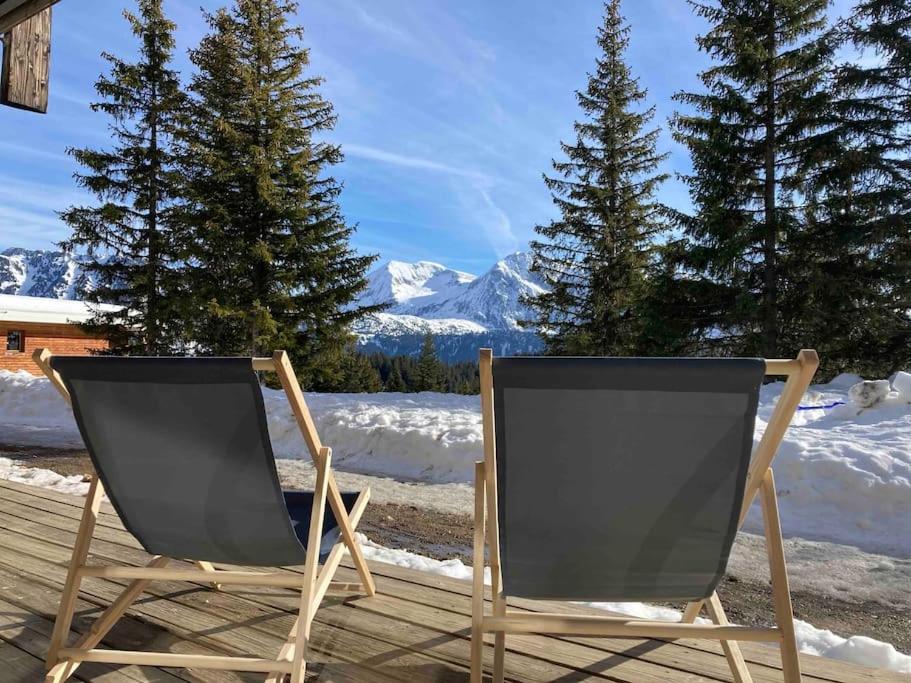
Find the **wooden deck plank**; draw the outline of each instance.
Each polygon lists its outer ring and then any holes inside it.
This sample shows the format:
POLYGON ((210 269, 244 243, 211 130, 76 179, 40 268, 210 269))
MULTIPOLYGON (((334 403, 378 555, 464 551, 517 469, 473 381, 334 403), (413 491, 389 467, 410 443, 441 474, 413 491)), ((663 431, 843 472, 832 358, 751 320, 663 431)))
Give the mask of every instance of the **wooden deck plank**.
MULTIPOLYGON (((377 563, 371 563, 379 593, 374 599, 331 596, 317 614, 314 629, 315 664, 307 680, 353 680, 467 681, 470 583, 377 563)), ((45 645, 84 499, 52 491, 0 480, 0 613, 9 612, 10 617, 0 616, 0 645, 9 647, 20 669, 41 665, 40 649, 45 645)), ((268 656, 280 646, 298 608, 295 593, 284 589, 233 589, 214 593, 202 585, 156 581, 130 612, 124 624, 128 636, 116 628, 105 642, 106 646, 136 648, 126 642, 147 639, 143 647, 162 647, 171 651, 268 656)), ((665 681, 728 681, 731 677, 719 645, 706 641, 662 641, 510 635, 507 639, 507 678, 514 681, 595 680, 643 683, 665 681)), ((115 564, 144 562, 149 557, 123 528, 112 507, 104 504, 91 553, 96 560, 115 564)), ((895 674, 813 657, 801 657, 807 683, 896 682, 908 679, 895 674)), ((95 673, 85 666, 94 681, 245 681, 249 679, 209 671, 210 678, 199 678, 198 672, 121 670, 95 673)), ((86 629, 89 617, 120 591, 124 581, 86 579, 74 630, 86 629)), ((744 653, 757 683, 781 681, 777 650, 745 643, 744 653)), ((539 601, 509 600, 513 609, 538 611, 551 608, 539 601)), ((352 566, 339 569, 339 580, 358 580, 352 566)), ((568 611, 603 614, 574 604, 568 611)), ((492 654, 489 646, 485 648, 488 668, 492 654)), ((0 683, 8 680, 0 671, 0 683)))
POLYGON ((44 661, 13 645, 4 641, 0 641, 0 661, 3 667, 1 675, 6 683, 22 683, 39 681, 43 678, 44 668, 44 661))

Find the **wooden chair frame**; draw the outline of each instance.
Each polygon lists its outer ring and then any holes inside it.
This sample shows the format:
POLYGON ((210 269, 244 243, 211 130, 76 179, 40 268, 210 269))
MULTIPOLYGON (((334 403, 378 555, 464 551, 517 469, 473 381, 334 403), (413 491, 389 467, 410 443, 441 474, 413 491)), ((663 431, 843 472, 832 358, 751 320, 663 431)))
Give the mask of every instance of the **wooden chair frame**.
MULTIPOLYGON (((267 683, 279 683, 290 673, 292 683, 303 683, 312 621, 316 611, 330 588, 352 591, 362 590, 368 597, 375 594, 374 581, 354 533, 366 507, 370 494, 369 487, 360 493, 350 513, 345 508, 331 466, 331 449, 322 445, 286 351, 276 351, 271 358, 252 358, 253 370, 277 373, 316 468, 316 481, 304 573, 218 570, 209 562, 186 559, 195 563, 196 569, 175 569, 166 567, 171 558, 156 555, 144 568, 86 564, 104 490, 96 474, 92 476, 48 651, 45 683, 60 683, 70 678, 82 662, 201 668, 265 673, 267 683), (206 582, 215 588, 237 584, 293 588, 301 591, 299 614, 276 659, 193 655, 96 649, 99 643, 152 580, 206 582), (87 577, 131 580, 123 592, 73 645, 66 646, 81 581, 87 577), (318 570, 318 551, 327 501, 340 528, 340 538, 318 570), (360 583, 340 583, 331 581, 347 548, 360 577, 360 583)), ((59 375, 50 366, 51 353, 46 349, 37 349, 32 357, 69 404, 70 396, 59 375)))
POLYGON ((471 656, 471 682, 480 683, 482 678, 484 634, 494 632, 493 682, 502 683, 504 676, 505 639, 506 633, 537 633, 668 639, 689 638, 719 639, 736 683, 751 683, 751 678, 737 641, 768 641, 780 644, 784 683, 799 683, 801 678, 774 480, 771 465, 792 418, 817 369, 819 361, 815 350, 801 350, 796 359, 766 360, 766 376, 787 376, 787 381, 765 431, 751 458, 738 527, 742 526, 756 496, 760 496, 772 586, 776 627, 761 628, 730 625, 716 592, 704 600, 688 602, 680 623, 617 617, 507 611, 500 566, 492 362, 492 350, 483 348, 480 353, 480 384, 483 424, 484 460, 475 464, 475 514, 471 656), (485 540, 488 549, 491 575, 492 615, 485 614, 484 589, 485 540), (712 624, 694 624, 703 607, 707 609, 712 624))

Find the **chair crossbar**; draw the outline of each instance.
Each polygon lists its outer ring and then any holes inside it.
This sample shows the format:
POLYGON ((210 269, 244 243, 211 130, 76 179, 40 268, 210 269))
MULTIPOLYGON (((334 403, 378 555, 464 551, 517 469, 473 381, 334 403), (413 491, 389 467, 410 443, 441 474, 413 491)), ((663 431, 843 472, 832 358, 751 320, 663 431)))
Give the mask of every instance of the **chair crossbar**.
POLYGON ((63 648, 58 652, 62 658, 82 662, 90 662, 112 664, 167 667, 201 668, 218 670, 267 673, 273 671, 284 673, 292 673, 292 663, 288 661, 254 658, 204 655, 178 654, 120 650, 63 648))
POLYGON ((733 640, 778 642, 782 638, 780 629, 772 627, 754 627, 706 624, 694 624, 590 615, 573 615, 542 613, 522 613, 506 612, 505 616, 491 616, 483 618, 482 629, 487 632, 538 633, 573 635, 592 635, 616 637, 677 638, 703 638, 717 640, 733 640))
POLYGON ((120 566, 100 565, 87 565, 78 570, 79 576, 112 579, 142 579, 158 581, 172 581, 205 582, 225 584, 254 585, 276 587, 299 588, 303 585, 304 579, 303 575, 287 572, 274 572, 264 573, 220 570, 212 571, 120 566))

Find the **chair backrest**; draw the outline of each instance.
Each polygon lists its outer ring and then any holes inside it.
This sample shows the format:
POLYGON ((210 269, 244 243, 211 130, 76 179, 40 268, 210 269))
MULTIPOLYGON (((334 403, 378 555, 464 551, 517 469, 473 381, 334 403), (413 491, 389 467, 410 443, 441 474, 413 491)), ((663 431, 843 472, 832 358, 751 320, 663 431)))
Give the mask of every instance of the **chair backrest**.
POLYGON ((500 555, 504 594, 517 596, 585 600, 692 599, 710 596, 723 574, 736 530, 749 465, 759 389, 766 369, 762 359, 674 359, 530 357, 493 359, 495 441, 500 555))
POLYGON ((150 554, 236 564, 271 566, 302 564, 307 555, 293 530, 277 476, 260 387, 249 358, 142 358, 52 356, 51 364, 69 391, 76 421, 104 488, 124 523, 150 554))

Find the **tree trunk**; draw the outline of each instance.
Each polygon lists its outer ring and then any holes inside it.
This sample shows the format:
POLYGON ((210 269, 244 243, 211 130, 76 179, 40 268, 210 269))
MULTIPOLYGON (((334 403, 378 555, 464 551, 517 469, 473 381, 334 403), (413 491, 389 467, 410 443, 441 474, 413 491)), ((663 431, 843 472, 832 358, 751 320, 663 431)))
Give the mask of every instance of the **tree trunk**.
POLYGON ((776 40, 775 29, 775 0, 769 0, 768 5, 769 22, 768 26, 766 68, 765 149, 763 261, 764 265, 761 305, 761 353, 768 358, 778 357, 778 326, 777 322, 778 286, 777 263, 778 231, 776 205, 776 100, 774 87, 775 73, 776 40))
MULTIPOLYGON (((158 282, 160 252, 158 242, 158 188, 159 168, 157 130, 157 114, 153 111, 150 132, 149 203, 147 228, 148 234, 147 277, 147 297, 145 350, 148 355, 158 355, 160 342, 158 282)), ((158 106, 154 83, 152 89, 152 107, 158 106)))

